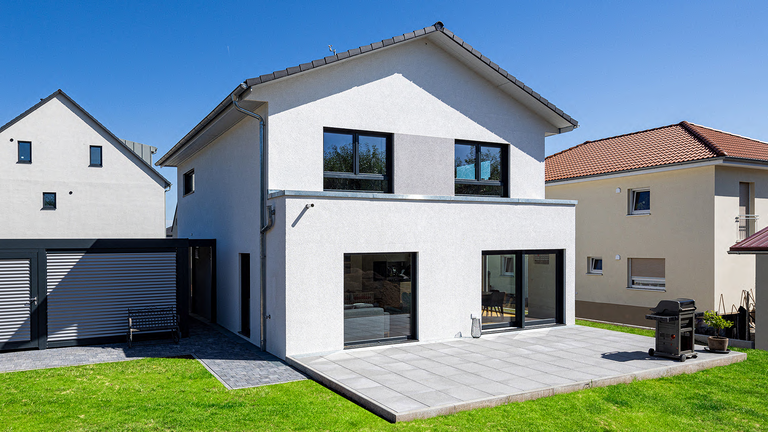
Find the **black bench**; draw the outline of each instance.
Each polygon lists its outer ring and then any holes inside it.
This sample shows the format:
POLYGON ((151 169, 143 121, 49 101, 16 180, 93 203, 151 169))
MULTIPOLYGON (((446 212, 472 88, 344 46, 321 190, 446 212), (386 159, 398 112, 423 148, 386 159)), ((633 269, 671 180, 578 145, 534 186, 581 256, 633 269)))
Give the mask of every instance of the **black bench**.
POLYGON ((132 348, 133 337, 134 333, 141 332, 154 332, 171 331, 174 342, 179 343, 180 338, 179 319, 174 306, 168 307, 128 308, 128 325, 129 329, 127 337, 128 341, 128 346, 132 348))

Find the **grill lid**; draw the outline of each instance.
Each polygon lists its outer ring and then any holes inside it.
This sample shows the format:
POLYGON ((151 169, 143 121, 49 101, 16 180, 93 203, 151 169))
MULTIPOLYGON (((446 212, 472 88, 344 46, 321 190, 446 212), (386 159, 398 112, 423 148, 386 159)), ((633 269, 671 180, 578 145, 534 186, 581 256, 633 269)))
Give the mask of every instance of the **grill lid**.
POLYGON ((679 313, 692 311, 696 311, 695 302, 693 299, 678 298, 674 300, 661 300, 656 307, 650 309, 654 314, 666 316, 678 315, 679 313))

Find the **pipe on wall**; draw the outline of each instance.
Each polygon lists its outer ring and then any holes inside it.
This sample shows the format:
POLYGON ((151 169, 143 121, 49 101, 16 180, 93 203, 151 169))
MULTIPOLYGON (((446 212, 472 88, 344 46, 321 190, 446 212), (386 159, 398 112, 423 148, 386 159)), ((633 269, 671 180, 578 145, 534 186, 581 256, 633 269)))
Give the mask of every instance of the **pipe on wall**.
MULTIPOLYGON (((264 140, 266 127, 264 118, 258 114, 245 109, 240 106, 237 101, 238 98, 233 91, 231 95, 233 106, 240 112, 258 120, 259 122, 259 156, 260 178, 260 222, 259 226, 260 246, 260 349, 266 352, 266 321, 268 318, 266 310, 266 234, 273 226, 275 213, 274 206, 267 206, 266 202, 268 193, 266 171, 264 147, 264 140)), ((243 90, 247 90, 247 85, 243 82, 240 86, 243 90)))

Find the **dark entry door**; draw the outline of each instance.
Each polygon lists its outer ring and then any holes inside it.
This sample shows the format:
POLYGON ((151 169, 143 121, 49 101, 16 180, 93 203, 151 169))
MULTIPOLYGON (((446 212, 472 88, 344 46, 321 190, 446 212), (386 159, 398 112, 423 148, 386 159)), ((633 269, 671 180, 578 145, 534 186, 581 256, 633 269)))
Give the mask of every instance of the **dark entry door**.
POLYGON ((12 254, 0 254, 0 350, 6 350, 32 348, 38 347, 38 303, 37 270, 37 255, 33 253, 16 253, 12 254))

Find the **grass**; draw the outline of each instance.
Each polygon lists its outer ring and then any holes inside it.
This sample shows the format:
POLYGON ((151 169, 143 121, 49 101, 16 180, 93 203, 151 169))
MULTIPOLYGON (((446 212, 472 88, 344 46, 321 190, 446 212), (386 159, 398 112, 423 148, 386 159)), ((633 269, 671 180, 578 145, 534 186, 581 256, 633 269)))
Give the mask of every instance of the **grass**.
POLYGON ((412 430, 606 431, 688 430, 707 431, 756 431, 768 429, 768 351, 744 350, 749 356, 745 362, 691 374, 588 390, 525 402, 406 423, 391 424, 312 381, 306 381, 231 391, 227 390, 194 359, 146 359, 125 362, 0 374, 0 431, 77 430, 161 431, 170 430, 232 431, 311 430, 361 430, 365 431, 412 430))

